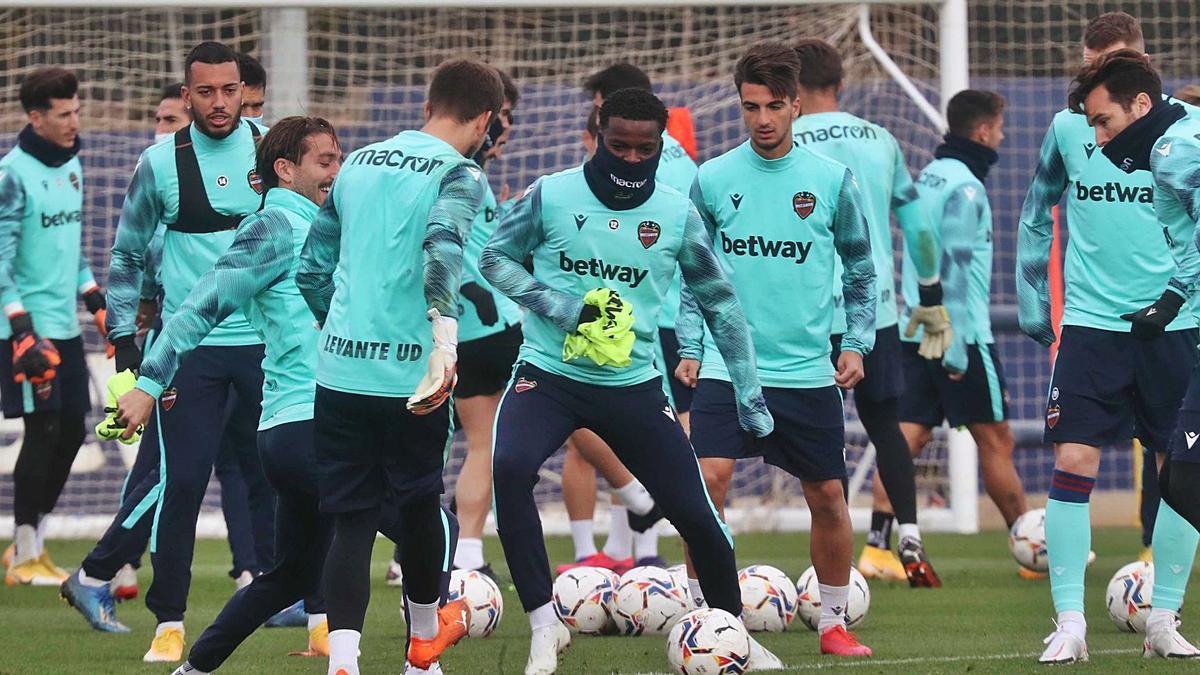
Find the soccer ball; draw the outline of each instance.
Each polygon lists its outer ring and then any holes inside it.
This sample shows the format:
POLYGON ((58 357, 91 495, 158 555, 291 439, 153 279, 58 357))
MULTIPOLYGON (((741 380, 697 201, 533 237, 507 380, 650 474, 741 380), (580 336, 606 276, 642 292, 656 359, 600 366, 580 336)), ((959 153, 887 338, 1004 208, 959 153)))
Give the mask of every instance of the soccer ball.
POLYGON ((681 675, 740 675, 748 671, 750 656, 750 637, 740 620, 723 610, 712 608, 699 608, 684 614, 672 629, 667 640, 667 657, 673 671, 681 675))
POLYGON ((738 577, 741 593, 743 611, 741 617, 747 629, 754 631, 783 632, 795 617, 797 604, 797 589, 790 579, 779 569, 766 565, 752 565, 741 570, 738 577))
POLYGON ((667 570, 674 580, 676 585, 684 594, 688 602, 688 606, 691 608, 694 604, 689 585, 686 564, 679 564, 671 567, 667 570))
MULTIPOLYGON (((816 631, 818 628, 821 610, 821 600, 815 568, 810 566, 800 577, 797 583, 797 613, 804 624, 810 629, 816 631)), ((866 617, 870 604, 870 590, 865 579, 857 569, 852 567, 850 571, 849 594, 846 613, 847 621, 847 628, 854 628, 860 625, 866 617)))
POLYGON ((476 570, 454 570, 451 575, 449 588, 448 601, 463 599, 471 610, 471 619, 467 635, 472 638, 483 638, 489 636, 497 627, 502 617, 503 609, 503 600, 500 590, 494 581, 476 570))
POLYGON ((1144 633, 1151 608, 1152 591, 1154 572, 1153 563, 1137 561, 1121 567, 1114 575, 1107 586, 1106 603, 1110 617, 1119 630, 1126 632, 1144 633))
POLYGON ((1033 571, 1044 573, 1048 571, 1048 558, 1045 539, 1045 510, 1040 508, 1028 511, 1020 516, 1014 523, 1010 531, 1009 542, 1009 548, 1013 556, 1019 565, 1033 571))
POLYGON ((660 567, 634 567, 622 576, 615 595, 613 614, 618 630, 625 635, 664 634, 668 632, 676 620, 688 610, 688 603, 685 593, 681 591, 668 571, 660 567))
POLYGON ((612 615, 613 596, 620 579, 609 570, 596 567, 578 567, 565 572, 556 579, 553 586, 553 598, 556 611, 563 622, 573 633, 594 635, 609 632, 614 626, 612 615))

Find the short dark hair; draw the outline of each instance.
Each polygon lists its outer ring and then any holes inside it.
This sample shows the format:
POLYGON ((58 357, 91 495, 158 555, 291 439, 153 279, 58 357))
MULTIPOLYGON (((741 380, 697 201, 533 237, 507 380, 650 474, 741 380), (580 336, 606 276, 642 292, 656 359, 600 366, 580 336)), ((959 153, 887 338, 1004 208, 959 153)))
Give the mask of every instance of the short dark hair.
POLYGON ((800 61, 799 86, 810 91, 823 90, 839 86, 844 78, 844 73, 841 55, 835 47, 821 39, 811 38, 801 40, 792 48, 800 61))
POLYGON ((1173 97, 1181 101, 1194 105, 1200 104, 1200 84, 1192 83, 1183 86, 1175 90, 1172 94, 1173 97))
POLYGON ((328 134, 336 145, 340 146, 335 129, 327 120, 319 117, 290 116, 277 121, 262 138, 257 147, 256 154, 256 169, 266 188, 279 187, 279 178, 273 167, 277 159, 286 159, 298 164, 305 152, 312 148, 308 140, 313 134, 328 134))
POLYGON ((587 118, 586 127, 587 132, 594 138, 598 137, 600 125, 599 122, 599 116, 600 108, 593 105, 587 118))
POLYGON ((736 64, 734 78, 735 84, 739 92, 744 83, 766 86, 773 95, 792 99, 796 98, 801 67, 800 60, 795 51, 780 43, 764 43, 751 48, 736 64))
POLYGON ((1117 11, 1099 15, 1088 23, 1084 33, 1084 46, 1089 49, 1096 50, 1103 50, 1122 42, 1129 47, 1144 51, 1144 40, 1142 31, 1138 20, 1124 12, 1117 11))
POLYGON ((513 80, 504 70, 497 68, 496 70, 501 79, 503 91, 503 97, 509 101, 511 105, 515 107, 520 97, 520 92, 517 86, 513 80))
POLYGON ((1108 90, 1111 99, 1128 111, 1139 93, 1147 93, 1152 103, 1162 99, 1162 85, 1161 78, 1138 49, 1126 48, 1105 54, 1081 69, 1072 82, 1068 97, 1068 106, 1074 113, 1085 114, 1084 101, 1093 90, 1102 85, 1108 90))
POLYGON ((191 83, 191 67, 194 63, 219 64, 233 62, 239 66, 239 78, 241 73, 237 53, 225 44, 213 41, 206 41, 198 44, 190 50, 185 60, 185 83, 191 83))
POLYGON ((470 121, 485 112, 498 113, 503 102, 504 86, 500 76, 495 68, 480 62, 466 59, 453 59, 441 63, 434 71, 428 90, 427 98, 431 116, 450 116, 461 122, 470 121))
POLYGON ((259 61, 254 57, 245 53, 238 53, 237 58, 240 73, 243 83, 249 87, 261 87, 265 90, 267 82, 267 75, 265 69, 259 61))
POLYGON ((605 101, 612 94, 621 89, 634 88, 652 91, 651 81, 647 74, 636 66, 630 63, 618 63, 609 66, 589 76, 583 83, 583 90, 593 97, 598 93, 605 101))
POLYGON ((637 88, 624 88, 611 93, 605 100, 598 113, 598 129, 606 128, 610 119, 614 117, 634 121, 654 121, 658 124, 660 132, 665 131, 669 113, 660 99, 648 90, 637 88))
POLYGON ((26 77, 20 86, 19 97, 22 106, 26 113, 34 111, 47 111, 52 106, 51 99, 70 99, 76 96, 78 92, 78 80, 74 73, 61 67, 50 67, 37 70, 26 77))
POLYGON ((176 82, 165 85, 162 89, 159 101, 170 99, 183 99, 182 91, 183 83, 179 82, 176 82))
POLYGON ((968 139, 980 125, 995 119, 1003 113, 1007 101, 999 94, 992 91, 968 89, 959 92, 952 97, 947 105, 947 120, 950 133, 968 139))

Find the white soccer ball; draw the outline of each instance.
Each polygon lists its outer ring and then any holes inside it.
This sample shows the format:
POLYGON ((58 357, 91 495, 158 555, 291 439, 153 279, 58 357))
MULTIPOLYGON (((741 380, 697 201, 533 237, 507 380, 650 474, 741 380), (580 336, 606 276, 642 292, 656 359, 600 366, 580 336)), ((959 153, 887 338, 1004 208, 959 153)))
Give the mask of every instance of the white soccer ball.
POLYGON ((694 604, 688 580, 688 576, 686 564, 679 564, 671 567, 667 570, 675 581, 677 587, 681 589, 687 599, 689 608, 695 605, 694 604))
MULTIPOLYGON (((821 599, 815 568, 810 566, 800 577, 797 583, 797 614, 809 629, 817 631, 821 612, 821 599)), ((849 594, 846 613, 847 621, 847 628, 855 628, 864 621, 870 606, 870 591, 866 580, 858 570, 852 567, 850 571, 849 594)))
POLYGON ((1044 573, 1048 571, 1048 558, 1045 537, 1045 509, 1039 508, 1028 511, 1020 516, 1014 523, 1010 531, 1009 542, 1009 549, 1018 564, 1032 571, 1044 573))
POLYGON ((750 635, 739 620, 724 610, 713 608, 699 608, 686 613, 676 622, 667 639, 667 657, 673 671, 681 675, 740 675, 748 671, 750 656, 750 635))
POLYGON ((752 565, 741 570, 738 577, 741 594, 743 611, 741 617, 747 629, 751 631, 783 632, 795 617, 797 608, 797 589, 788 576, 777 568, 767 565, 752 565))
POLYGON ((1137 561, 1121 567, 1113 576, 1108 585, 1106 595, 1106 603, 1110 617, 1119 630, 1126 632, 1144 633, 1151 608, 1152 590, 1154 574, 1153 563, 1137 561))
POLYGON ((620 579, 609 570, 597 567, 576 567, 558 576, 553 585, 554 606, 560 618, 572 633, 593 635, 609 632, 615 627, 612 615, 613 596, 620 579))
POLYGON ((613 615, 618 629, 624 635, 666 634, 678 618, 689 609, 687 598, 667 570, 655 567, 636 567, 622 575, 616 592, 613 615))
POLYGON ((462 598, 471 609, 471 617, 467 635, 472 638, 483 638, 489 636, 497 627, 503 615, 503 598, 499 588, 493 580, 476 570, 453 570, 449 587, 448 602, 462 598))

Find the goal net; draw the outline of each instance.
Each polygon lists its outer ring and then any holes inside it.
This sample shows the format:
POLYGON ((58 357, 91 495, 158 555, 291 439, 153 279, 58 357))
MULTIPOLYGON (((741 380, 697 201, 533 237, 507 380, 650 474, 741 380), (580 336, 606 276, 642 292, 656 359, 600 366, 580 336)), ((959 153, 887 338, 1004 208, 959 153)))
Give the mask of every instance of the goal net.
MULTIPOLYGON (((580 164, 585 153, 579 139, 590 104, 579 86, 588 73, 622 60, 646 69, 666 104, 691 111, 701 162, 735 146, 745 139, 732 79, 733 64, 751 44, 817 36, 834 43, 844 55, 847 72, 843 108, 887 127, 899 139, 913 174, 929 161, 942 132, 868 47, 875 41, 921 97, 937 108, 942 102, 940 3, 840 4, 816 2, 777 7, 742 6, 603 8, 586 1, 571 7, 526 9, 468 8, 353 9, 330 3, 305 9, 187 9, 152 7, 95 10, 72 0, 72 7, 0 10, 0 147, 7 148, 24 122, 16 96, 21 79, 41 65, 62 65, 77 71, 82 83, 86 210, 85 249, 102 284, 121 201, 138 154, 152 141, 152 113, 162 85, 181 79, 183 55, 197 41, 215 38, 259 57, 269 69, 267 121, 298 112, 325 116, 335 124, 347 151, 420 124, 423 93, 429 71, 446 57, 477 56, 509 71, 522 91, 513 132, 503 158, 489 165, 488 174, 498 195, 504 186, 516 194, 540 175, 580 164)), ((1009 144, 990 184, 997 232, 993 303, 1012 306, 1016 218, 1046 124, 1061 103, 1082 30, 1096 3, 1013 0, 969 3, 972 84, 996 89, 1009 98, 1009 144)), ((132 450, 88 438, 50 527, 52 535, 97 535, 115 509, 132 450)), ((734 479, 732 521, 735 528, 797 528, 807 522, 798 481, 758 462, 744 462, 734 479)), ((964 527, 954 510, 973 516, 977 491, 974 468, 952 484, 945 432, 917 461, 923 523, 941 529, 964 527)), ((1001 330, 998 339, 1008 379, 1011 415, 1028 426, 1038 421, 1049 370, 1047 353, 1025 339, 1001 330)), ((1176 38, 1181 22, 1195 23, 1183 2, 1144 3, 1149 47, 1159 64, 1192 46, 1176 38)), ((853 475, 855 519, 861 526, 869 503, 870 454, 849 397, 847 459, 853 475)), ((1028 441, 1017 453, 1023 478, 1033 491, 1046 489, 1046 451, 1028 441)), ((547 464, 536 494, 547 515, 562 514, 558 455, 547 464)), ((20 422, 0 423, 0 474, 10 475, 20 443, 20 422)), ((205 504, 201 533, 223 532, 215 481, 205 504)), ((0 534, 10 530, 12 483, 0 479, 0 534)), ((447 485, 451 487, 465 448, 460 436, 449 463, 447 485)), ((93 354, 93 377, 99 384, 111 369, 100 354, 93 354)), ((1100 483, 1109 488, 1130 487, 1119 471, 1100 483)), ((93 331, 84 335, 94 352, 100 343, 93 331)), ((1128 451, 1113 450, 1128 467, 1128 451)))

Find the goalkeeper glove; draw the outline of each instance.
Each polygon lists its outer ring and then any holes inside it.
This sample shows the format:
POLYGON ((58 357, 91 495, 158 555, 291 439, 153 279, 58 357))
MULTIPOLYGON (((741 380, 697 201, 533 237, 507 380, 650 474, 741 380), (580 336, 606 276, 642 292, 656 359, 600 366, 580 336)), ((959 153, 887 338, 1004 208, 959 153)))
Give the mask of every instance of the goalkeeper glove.
POLYGON ((1124 314, 1120 318, 1132 322, 1131 332, 1134 337, 1144 340, 1149 340, 1160 336, 1168 325, 1175 319, 1184 302, 1183 297, 1167 289, 1159 299, 1150 305, 1138 311, 1124 314))
POLYGON ((118 440, 124 444, 130 445, 138 441, 143 430, 140 425, 129 439, 121 437, 126 429, 125 424, 117 419, 119 398, 135 388, 137 378, 131 370, 123 370, 109 377, 106 387, 107 393, 106 403, 104 410, 105 416, 95 428, 96 436, 103 440, 118 440))
POLYGON ((110 359, 114 358, 115 348, 111 343, 107 342, 108 331, 106 325, 106 297, 99 287, 94 287, 85 293, 83 298, 86 309, 93 315, 94 322, 99 333, 105 340, 106 357, 110 359))
POLYGON ((22 312, 9 317, 12 332, 13 364, 14 380, 19 383, 27 381, 33 384, 42 384, 54 379, 57 367, 61 362, 61 358, 56 348, 50 340, 40 337, 34 332, 31 318, 28 313, 22 312))
POLYGON ((771 434, 774 429, 774 420, 768 409, 760 388, 756 387, 752 394, 744 400, 737 400, 737 412, 740 427, 758 438, 762 438, 771 434))
POLYGON ((449 398, 456 380, 457 342, 457 320, 450 317, 442 317, 436 309, 430 309, 427 314, 432 323, 433 345, 427 364, 427 371, 418 385, 415 394, 409 398, 405 407, 415 415, 425 415, 433 412, 449 398))
POLYGON ((567 336, 564 342, 563 357, 565 363, 585 356, 600 366, 626 367, 632 364, 631 354, 636 338, 632 329, 634 321, 631 304, 622 299, 618 293, 612 289, 602 288, 589 291, 585 296, 576 332, 567 336))
POLYGON ((922 357, 932 360, 939 360, 950 346, 953 335, 948 314, 942 302, 942 287, 939 281, 931 284, 923 284, 919 286, 920 304, 912 310, 905 332, 905 337, 910 338, 914 336, 918 327, 923 328, 923 336, 918 352, 922 357))
POLYGON ((486 326, 494 326, 499 320, 498 311, 492 294, 475 282, 469 282, 461 287, 460 292, 462 296, 468 300, 475 306, 476 312, 482 324, 486 326))

